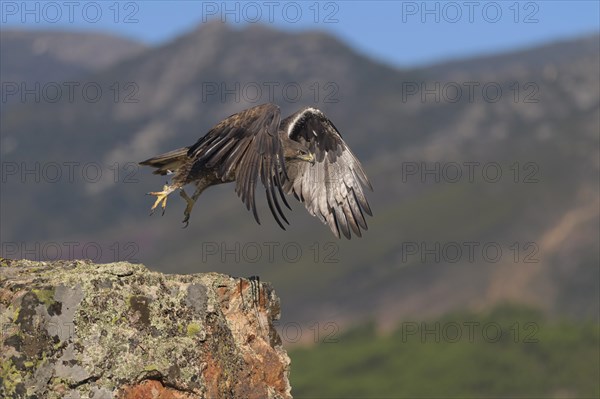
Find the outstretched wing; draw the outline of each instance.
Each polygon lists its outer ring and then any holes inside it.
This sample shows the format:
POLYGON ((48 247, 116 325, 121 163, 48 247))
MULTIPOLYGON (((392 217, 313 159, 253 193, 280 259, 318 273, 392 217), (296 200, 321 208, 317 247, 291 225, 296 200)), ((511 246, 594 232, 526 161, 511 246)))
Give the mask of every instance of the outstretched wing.
POLYGON ((277 105, 269 103, 251 108, 230 116, 218 124, 188 149, 188 156, 194 159, 193 168, 206 168, 215 169, 219 178, 225 181, 234 177, 236 181, 236 192, 248 209, 252 208, 255 219, 260 224, 255 201, 255 189, 259 177, 266 190, 266 194, 270 209, 279 225, 284 228, 278 216, 289 224, 282 211, 277 198, 276 189, 284 203, 289 207, 282 192, 280 179, 286 175, 282 144, 278 134, 280 119, 280 110, 277 105))
POLYGON ((316 159, 316 163, 300 162, 289 163, 287 168, 288 178, 284 183, 284 190, 288 193, 292 192, 305 206, 310 213, 329 226, 333 233, 339 238, 341 232, 346 238, 351 239, 351 230, 360 238, 362 229, 366 230, 367 226, 363 211, 372 217, 371 210, 363 191, 363 186, 373 189, 360 163, 343 140, 339 132, 333 124, 320 110, 308 107, 281 121, 281 128, 285 130, 290 138, 303 144, 312 152, 316 159))

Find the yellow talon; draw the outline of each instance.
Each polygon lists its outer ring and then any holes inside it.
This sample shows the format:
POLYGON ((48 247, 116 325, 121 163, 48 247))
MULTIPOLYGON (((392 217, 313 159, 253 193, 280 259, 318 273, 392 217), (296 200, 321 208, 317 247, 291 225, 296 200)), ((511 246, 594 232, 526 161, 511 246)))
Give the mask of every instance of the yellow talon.
POLYGON ((165 184, 163 188, 163 191, 159 192, 149 192, 148 195, 152 195, 157 197, 157 198, 151 209, 150 215, 152 215, 159 204, 161 205, 162 209, 162 215, 164 215, 166 208, 166 206, 168 195, 175 189, 165 184))

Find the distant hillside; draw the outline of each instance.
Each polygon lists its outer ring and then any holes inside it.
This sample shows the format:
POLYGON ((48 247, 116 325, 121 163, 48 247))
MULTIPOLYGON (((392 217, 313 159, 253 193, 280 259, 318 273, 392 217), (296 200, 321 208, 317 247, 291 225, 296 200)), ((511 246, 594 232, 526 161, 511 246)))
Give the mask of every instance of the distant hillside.
MULTIPOLYGON (((337 39, 318 32, 286 33, 255 25, 238 31, 213 22, 162 46, 149 49, 77 80, 97 82, 106 94, 98 100, 17 105, 2 117, 2 161, 11 165, 74 162, 81 168, 91 163, 102 168, 101 178, 81 178, 81 173, 71 182, 64 177, 57 182, 10 175, 0 194, 2 242, 43 244, 52 238, 64 242, 100 244, 104 260, 135 259, 165 271, 182 273, 215 270, 236 275, 258 275, 274 283, 282 297, 284 321, 334 320, 345 324, 371 317, 389 328, 404 317, 427 317, 458 308, 482 309, 509 299, 545 309, 548 313, 597 318, 599 310, 598 198, 600 93, 599 50, 588 37, 535 49, 414 70, 398 70, 362 57, 337 39), (362 240, 336 241, 329 231, 292 200, 291 228, 282 233, 271 219, 260 194, 262 226, 257 225, 228 185, 209 190, 199 199, 188 229, 180 229, 184 202, 174 194, 165 216, 147 217, 151 200, 143 194, 161 187, 165 181, 131 164, 166 150, 192 143, 225 116, 271 99, 279 104, 285 115, 305 104, 318 105, 334 122, 365 167, 376 191, 370 195, 374 215, 362 240), (463 252, 459 258, 414 254, 414 248, 453 248, 455 242, 463 252), (491 262, 481 251, 486 244, 501 246, 503 256, 491 262), (486 164, 500 169, 501 179, 492 183, 481 170, 486 164), (258 246, 264 250, 258 258, 249 258, 241 251, 258 246), (477 242, 477 255, 470 260, 464 245, 477 242), (453 182, 448 172, 459 164, 463 176, 453 182), (269 257, 265 242, 279 244, 275 257, 269 257), (290 258, 283 248, 301 248, 301 256, 290 258), (465 162, 478 165, 472 182, 465 162), (439 179, 420 173, 433 168, 439 179), (403 174, 407 167, 418 168, 415 174, 403 174), (461 89, 459 99, 451 91, 461 89), (470 99, 468 84, 475 89, 470 99)), ((10 49, 2 48, 3 59, 10 58, 10 49)))
POLYGON ((38 30, 34 31, 4 29, 0 31, 0 46, 3 55, 0 59, 0 80, 4 82, 52 82, 61 81, 68 78, 80 78, 92 72, 107 68, 128 57, 138 54, 144 50, 145 46, 140 43, 120 37, 98 33, 71 32, 38 30))
POLYGON ((427 68, 427 72, 434 76, 456 77, 460 75, 471 76, 482 76, 488 74, 517 74, 525 69, 548 67, 554 65, 562 65, 570 62, 571 58, 578 59, 586 54, 592 58, 600 46, 600 34, 595 34, 577 39, 563 40, 536 47, 522 49, 514 52, 491 55, 440 63, 427 68))
POLYGON ((600 396, 600 386, 597 380, 600 364, 597 354, 600 349, 600 330, 597 324, 586 322, 554 322, 531 310, 501 305, 482 315, 463 312, 442 318, 418 323, 409 321, 399 326, 390 334, 379 334, 372 324, 356 327, 327 341, 321 337, 318 347, 298 348, 290 352, 292 363, 291 383, 296 397, 360 397, 357 392, 364 393, 364 397, 455 397, 468 398, 525 396, 530 397, 566 397, 591 398, 600 396), (498 336, 496 328, 501 328, 503 334, 498 336), (436 324, 441 332, 435 332, 436 324))

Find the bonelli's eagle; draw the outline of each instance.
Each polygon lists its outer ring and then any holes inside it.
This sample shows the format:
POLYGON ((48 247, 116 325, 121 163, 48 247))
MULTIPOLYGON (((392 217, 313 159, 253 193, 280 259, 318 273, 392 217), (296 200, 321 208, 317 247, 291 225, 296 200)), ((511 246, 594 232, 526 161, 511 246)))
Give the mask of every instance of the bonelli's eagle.
POLYGON ((268 204, 275 219, 281 228, 285 229, 282 220, 289 224, 280 205, 279 196, 284 204, 289 208, 285 195, 291 193, 303 204, 310 213, 329 226, 333 233, 339 238, 341 233, 349 240, 352 232, 361 237, 361 229, 368 229, 364 213, 373 216, 363 190, 363 186, 373 189, 360 163, 343 140, 339 132, 330 120, 318 109, 306 107, 282 120, 279 107, 271 102, 244 110, 221 121, 193 145, 168 152, 144 161, 139 164, 155 167, 155 174, 164 175, 173 174, 171 184, 164 185, 163 191, 148 194, 158 197, 151 209, 152 213, 160 204, 165 209, 168 195, 177 189, 187 203, 183 222, 187 226, 194 203, 203 191, 210 186, 235 181, 235 190, 248 209, 252 209, 256 221, 260 224, 255 202, 255 189, 259 179, 264 186, 268 204), (182 188, 189 183, 196 184, 196 191, 190 198, 182 188))

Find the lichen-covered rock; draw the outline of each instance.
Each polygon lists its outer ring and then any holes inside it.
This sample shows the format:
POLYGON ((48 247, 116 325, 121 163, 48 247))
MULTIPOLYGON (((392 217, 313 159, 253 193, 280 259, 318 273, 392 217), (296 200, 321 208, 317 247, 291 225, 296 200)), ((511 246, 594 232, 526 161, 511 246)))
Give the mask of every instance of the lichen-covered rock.
POLYGON ((35 262, 0 258, 0 345, 0 397, 17 398, 164 398, 291 398, 288 377, 290 361, 273 326, 280 313, 279 300, 269 284, 217 274, 169 275, 147 270, 144 266, 127 263, 95 264, 85 261, 35 262))

